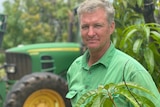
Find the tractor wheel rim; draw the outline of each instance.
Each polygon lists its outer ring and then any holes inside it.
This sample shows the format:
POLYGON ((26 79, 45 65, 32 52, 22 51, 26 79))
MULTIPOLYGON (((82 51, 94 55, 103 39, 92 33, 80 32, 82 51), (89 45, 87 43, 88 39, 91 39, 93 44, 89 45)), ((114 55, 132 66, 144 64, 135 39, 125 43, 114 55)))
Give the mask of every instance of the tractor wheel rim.
POLYGON ((39 90, 35 92, 34 92, 28 97, 23 106, 24 107, 65 107, 65 105, 63 99, 56 91, 49 89, 43 89, 39 90))

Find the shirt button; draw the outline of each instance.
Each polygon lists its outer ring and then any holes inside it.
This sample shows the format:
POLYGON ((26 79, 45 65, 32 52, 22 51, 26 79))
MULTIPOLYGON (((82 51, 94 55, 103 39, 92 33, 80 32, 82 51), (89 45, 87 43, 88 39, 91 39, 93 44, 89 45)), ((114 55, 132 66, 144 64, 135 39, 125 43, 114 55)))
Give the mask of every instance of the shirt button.
POLYGON ((88 89, 89 86, 87 85, 86 84, 85 89, 88 89))

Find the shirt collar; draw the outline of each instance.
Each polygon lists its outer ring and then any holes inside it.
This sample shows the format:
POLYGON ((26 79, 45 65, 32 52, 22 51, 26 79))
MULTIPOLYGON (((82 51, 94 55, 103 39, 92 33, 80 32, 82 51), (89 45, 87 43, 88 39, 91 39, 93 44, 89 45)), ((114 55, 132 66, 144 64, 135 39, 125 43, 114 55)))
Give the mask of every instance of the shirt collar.
POLYGON ((107 69, 112 59, 115 52, 115 48, 112 42, 111 42, 110 46, 103 56, 101 58, 97 63, 100 63, 103 64, 107 69))
MULTIPOLYGON (((115 52, 115 48, 112 42, 111 42, 110 46, 103 56, 102 55, 101 59, 97 60, 99 61, 94 64, 94 65, 99 64, 100 64, 104 65, 107 69, 108 67, 115 52)), ((84 54, 82 58, 82 67, 86 69, 89 69, 88 62, 87 64, 89 56, 89 51, 87 50, 84 54)))

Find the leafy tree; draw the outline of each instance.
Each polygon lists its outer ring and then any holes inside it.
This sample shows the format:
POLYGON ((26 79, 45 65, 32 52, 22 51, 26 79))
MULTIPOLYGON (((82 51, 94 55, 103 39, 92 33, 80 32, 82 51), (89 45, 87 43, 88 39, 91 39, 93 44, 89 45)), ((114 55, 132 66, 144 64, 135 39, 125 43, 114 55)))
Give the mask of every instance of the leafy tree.
POLYGON ((143 64, 145 68, 149 71, 157 85, 157 87, 160 87, 160 68, 159 69, 160 65, 159 61, 160 59, 160 52, 159 54, 160 46, 160 25, 158 24, 152 23, 149 23, 145 24, 133 25, 126 28, 123 32, 123 36, 121 41, 120 42, 119 48, 123 51, 127 53, 138 60, 141 64, 143 64), (152 41, 149 40, 152 39, 152 41))
POLYGON ((9 1, 11 0, 7 0, 4 4, 5 9, 4 10, 5 13, 8 17, 7 27, 7 31, 5 35, 4 43, 3 47, 6 48, 12 47, 21 44, 41 43, 46 42, 65 41, 67 41, 68 36, 69 24, 72 22, 68 22, 69 18, 71 17, 70 14, 72 11, 74 7, 74 6, 79 2, 75 1, 71 3, 70 1, 66 2, 63 0, 15 0, 11 2, 9 1))
POLYGON ((117 107, 119 106, 115 104, 114 99, 115 97, 116 99, 117 95, 125 97, 128 101, 129 102, 135 107, 140 107, 144 106, 149 107, 156 107, 151 100, 150 100, 146 97, 138 95, 138 94, 133 92, 132 90, 134 89, 135 90, 141 91, 148 94, 151 98, 156 98, 153 93, 146 89, 136 84, 130 83, 121 83, 115 84, 111 83, 104 86, 99 86, 97 89, 88 91, 87 93, 83 94, 82 98, 81 96, 80 98, 75 106, 76 107, 81 107, 82 104, 83 106, 84 107, 117 107))
MULTIPOLYGON (((144 0, 144 2, 143 4, 143 0, 138 0, 131 2, 128 0, 123 1, 119 0, 115 0, 114 5, 114 7, 119 11, 116 11, 116 29, 113 35, 112 36, 113 43, 117 46, 116 47, 130 55, 136 59, 149 71, 153 78, 156 83, 156 84, 160 91, 160 73, 159 62, 158 62, 160 58, 160 29, 160 25, 155 23, 153 15, 147 17, 143 14, 147 14, 148 10, 146 12, 144 9, 145 4, 144 3, 149 2, 148 0, 144 0), (140 11, 138 11, 138 9, 143 9, 140 11)), ((152 1, 150 1, 152 6, 156 4, 152 4, 152 1)), ((153 12, 152 7, 152 12, 151 13, 153 14, 153 12)), ((150 4, 149 7, 147 8, 150 8, 150 4)))

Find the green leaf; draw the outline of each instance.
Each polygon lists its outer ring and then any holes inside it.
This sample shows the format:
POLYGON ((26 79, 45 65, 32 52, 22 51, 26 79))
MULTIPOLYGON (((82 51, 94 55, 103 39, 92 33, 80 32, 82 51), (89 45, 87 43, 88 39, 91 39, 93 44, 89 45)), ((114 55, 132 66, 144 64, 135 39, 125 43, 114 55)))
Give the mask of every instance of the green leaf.
POLYGON ((97 92, 97 94, 91 97, 89 102, 88 100, 85 101, 86 103, 85 107, 91 107, 92 105, 95 106, 93 104, 97 98, 102 96, 102 94, 98 94, 97 92), (88 102, 87 103, 87 101, 88 101, 88 102))
POLYGON ((124 0, 122 2, 124 7, 127 8, 127 2, 124 0))
POLYGON ((156 23, 146 23, 146 25, 150 27, 150 30, 151 28, 153 32, 154 31, 160 32, 160 24, 156 23))
POLYGON ((108 98, 104 101, 105 102, 101 104, 103 104, 103 107, 108 107, 106 106, 110 107, 113 107, 113 105, 112 101, 108 98))
POLYGON ((137 32, 137 29, 135 28, 133 29, 129 29, 127 36, 126 34, 125 42, 130 38, 132 37, 135 32, 137 32))
MULTIPOLYGON (((144 105, 146 105, 146 107, 155 107, 154 103, 147 98, 143 96, 140 96, 140 97, 142 100, 144 105)), ((140 100, 140 99, 139 98, 139 100, 140 100)))
POLYGON ((139 107, 143 105, 146 105, 146 107, 155 107, 155 106, 152 101, 151 101, 147 98, 143 96, 141 96, 133 92, 129 92, 128 90, 119 90, 117 93, 121 95, 126 97, 134 106, 135 107, 139 107))
POLYGON ((149 42, 150 38, 150 29, 147 25, 143 25, 143 28, 145 36, 147 40, 147 44, 149 42))
POLYGON ((101 96, 97 96, 94 100, 92 106, 90 107, 100 107, 101 103, 100 104, 101 100, 101 96))
POLYGON ((115 87, 115 84, 113 83, 109 83, 111 84, 107 84, 103 87, 107 90, 115 87))
POLYGON ((143 44, 143 39, 137 39, 134 44, 133 47, 133 52, 137 54, 138 54, 141 48, 142 42, 143 44))
POLYGON ((136 97, 137 97, 137 95, 133 95, 135 96, 133 97, 129 91, 128 90, 124 90, 123 88, 119 90, 115 93, 118 94, 119 94, 126 97, 134 106, 135 107, 139 107, 139 105, 135 99, 133 98, 136 97))
MULTIPOLYGON (((153 51, 154 55, 154 59, 157 59, 155 60, 160 61, 160 52, 158 51, 157 44, 154 42, 153 42, 149 44, 149 48, 153 51)), ((160 43, 159 42, 159 44, 160 44, 160 43)))
POLYGON ((132 103, 134 106, 135 107, 139 107, 140 104, 146 105, 146 107, 155 107, 152 101, 146 97, 139 95, 135 93, 131 90, 129 89, 136 89, 147 93, 153 97, 155 97, 156 98, 153 93, 146 89, 134 83, 130 83, 126 82, 128 83, 123 83, 115 84, 111 83, 104 86, 105 87, 101 86, 99 92, 97 91, 98 89, 93 90, 86 93, 79 99, 75 107, 80 107, 80 106, 85 104, 85 107, 109 107, 116 106, 113 99, 114 99, 114 95, 121 95, 127 98, 131 104, 132 103), (107 90, 105 89, 106 87, 107 89, 107 90), (112 91, 107 91, 110 90, 112 91))
POLYGON ((151 31, 151 34, 152 38, 153 38, 160 43, 160 33, 159 33, 155 31, 151 31))
POLYGON ((82 95, 82 97, 80 97, 80 98, 75 106, 76 107, 80 107, 80 105, 84 104, 85 101, 92 96, 93 96, 98 92, 96 90, 92 90, 82 95))
POLYGON ((104 87, 105 86, 100 85, 97 90, 97 93, 101 93, 104 87))
MULTIPOLYGON (((128 4, 129 4, 134 7, 135 7, 136 3, 136 0, 135 0, 131 2, 129 1, 131 0, 127 0, 128 4)), ((124 1, 125 1, 126 0, 124 0, 124 1)))
POLYGON ((143 4, 143 0, 137 0, 138 7, 141 7, 143 4))
POLYGON ((147 66, 149 70, 150 73, 152 74, 154 70, 154 55, 151 49, 150 48, 146 48, 144 51, 144 57, 147 64, 147 66))
POLYGON ((137 32, 137 30, 136 26, 131 26, 129 27, 124 30, 124 34, 123 39, 122 39, 120 44, 120 48, 124 47, 127 41, 128 40, 133 38, 131 37, 133 37, 135 32, 137 32))
POLYGON ((119 88, 117 89, 125 87, 127 86, 127 87, 139 90, 143 92, 145 92, 150 95, 154 97, 156 96, 152 93, 152 92, 145 88, 135 83, 129 82, 125 83, 123 82, 118 84, 117 83, 116 88, 119 88))

